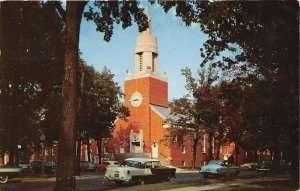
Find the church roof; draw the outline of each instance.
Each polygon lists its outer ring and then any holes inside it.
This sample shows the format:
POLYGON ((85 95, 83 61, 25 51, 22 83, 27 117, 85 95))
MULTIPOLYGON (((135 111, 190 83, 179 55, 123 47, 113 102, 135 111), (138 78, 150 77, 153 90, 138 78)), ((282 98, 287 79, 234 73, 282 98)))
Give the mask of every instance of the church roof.
POLYGON ((165 120, 167 119, 171 119, 173 118, 174 120, 174 116, 169 113, 171 112, 169 107, 164 107, 156 105, 150 104, 150 108, 156 113, 163 119, 165 120))

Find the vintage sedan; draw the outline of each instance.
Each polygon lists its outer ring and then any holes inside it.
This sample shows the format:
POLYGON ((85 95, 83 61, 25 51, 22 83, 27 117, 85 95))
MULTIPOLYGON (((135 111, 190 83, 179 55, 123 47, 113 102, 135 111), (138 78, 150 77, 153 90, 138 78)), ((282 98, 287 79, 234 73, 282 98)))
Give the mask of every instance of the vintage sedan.
POLYGON ((44 164, 44 173, 54 173, 56 170, 56 165, 55 161, 51 161, 45 160, 47 161, 37 160, 33 160, 30 164, 30 169, 31 173, 41 173, 42 171, 42 167, 43 165, 41 164, 44 164))
POLYGON ((257 168, 257 163, 253 162, 254 163, 245 163, 241 165, 240 164, 240 169, 243 170, 253 170, 257 168))
POLYGON ((158 159, 140 158, 127 158, 129 159, 125 159, 121 166, 115 167, 108 167, 104 178, 107 180, 111 181, 115 181, 117 185, 120 185, 125 182, 133 182, 143 184, 146 182, 155 181, 169 181, 173 178, 176 178, 176 169, 167 167, 161 165, 161 163, 158 159))
POLYGON ((240 172, 240 168, 231 164, 227 162, 229 161, 223 160, 211 160, 208 165, 204 166, 203 165, 200 169, 200 174, 201 172, 206 179, 209 175, 226 176, 228 173, 228 175, 232 175, 237 176, 240 172))
POLYGON ((23 161, 19 161, 19 167, 21 168, 21 172, 23 173, 27 173, 30 172, 30 164, 27 163, 23 161))
POLYGON ((10 177, 11 178, 12 178, 20 176, 21 170, 21 168, 11 167, 5 166, 1 166, 0 169, 0 183, 6 183, 10 177))

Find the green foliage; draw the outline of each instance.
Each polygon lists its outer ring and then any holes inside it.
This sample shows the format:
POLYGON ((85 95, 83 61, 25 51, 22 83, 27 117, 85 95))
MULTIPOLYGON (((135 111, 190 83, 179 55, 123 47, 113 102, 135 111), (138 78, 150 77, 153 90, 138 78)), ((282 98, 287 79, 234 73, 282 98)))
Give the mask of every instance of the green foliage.
POLYGON ((299 136, 294 136, 299 134, 299 94, 298 89, 299 39, 299 5, 297 1, 247 2, 230 2, 190 1, 186 2, 176 1, 160 1, 166 12, 175 7, 177 16, 181 16, 188 27, 192 23, 199 23, 201 32, 208 34, 209 38, 200 50, 203 61, 201 66, 211 64, 223 70, 231 72, 230 81, 222 89, 228 88, 227 100, 231 102, 226 109, 232 113, 228 113, 235 122, 237 128, 231 128, 231 139, 237 138, 238 134, 243 134, 239 143, 246 149, 262 150, 269 149, 274 151, 274 159, 279 163, 280 152, 289 153, 283 156, 298 165, 299 153, 299 136))
POLYGON ((53 92, 59 92, 62 78, 63 60, 63 25, 57 14, 54 13, 54 8, 50 3, 36 2, 1 2, 1 23, 0 45, 1 49, 0 64, 0 111, 1 125, 0 129, 4 129, 1 133, 1 145, 4 150, 8 149, 13 153, 16 148, 17 144, 21 144, 23 148, 32 141, 38 141, 37 129, 43 128, 40 123, 44 118, 44 111, 50 107, 53 103, 52 96, 53 92))
POLYGON ((110 70, 104 67, 101 73, 95 71, 93 67, 86 65, 81 59, 80 64, 79 74, 81 72, 82 84, 81 107, 79 115, 78 125, 79 131, 81 131, 84 136, 83 139, 90 138, 98 139, 104 137, 109 137, 114 127, 114 122, 118 116, 124 118, 129 115, 129 110, 120 103, 120 99, 123 95, 122 91, 118 85, 113 79, 114 75, 110 71, 110 70))
POLYGON ((224 110, 223 119, 229 127, 228 138, 236 142, 245 149, 255 151, 268 149, 274 152, 274 159, 279 163, 280 152, 286 153, 283 157, 289 160, 294 160, 296 165, 299 158, 299 137, 295 136, 299 134, 299 91, 298 80, 299 48, 299 5, 297 1, 247 2, 225 2, 191 1, 186 2, 176 1, 159 1, 166 12, 175 7, 176 13, 188 26, 192 23, 199 23, 201 31, 210 37, 199 50, 203 59, 201 66, 203 67, 210 64, 223 70, 231 75, 228 81, 222 85, 223 98, 227 101, 224 110))
POLYGON ((148 27, 147 18, 142 9, 138 7, 139 2, 133 1, 126 1, 122 2, 118 1, 108 1, 110 2, 102 1, 93 2, 94 7, 90 6, 89 11, 84 13, 84 16, 88 21, 93 20, 97 26, 96 30, 100 32, 104 32, 104 40, 109 41, 113 33, 114 23, 118 24, 122 24, 122 28, 124 29, 132 25, 132 18, 138 25, 140 32, 144 30, 148 27), (100 12, 93 10, 97 7, 100 12))
MULTIPOLYGON (((216 85, 217 81, 217 75, 213 67, 209 67, 207 70, 203 68, 198 73, 198 79, 193 78, 191 70, 188 68, 182 69, 182 73, 186 79, 186 88, 189 92, 191 96, 186 96, 182 98, 173 100, 170 105, 172 118, 167 120, 172 126, 169 130, 167 137, 172 139, 176 138, 181 145, 184 141, 187 136, 193 142, 194 152, 193 161, 195 161, 196 151, 196 147, 198 146, 198 142, 202 137, 206 133, 208 133, 211 141, 213 137, 219 126, 220 111, 221 103, 218 97, 218 89, 216 85)), ((210 151, 211 155, 210 156, 212 159, 212 151, 210 151)))

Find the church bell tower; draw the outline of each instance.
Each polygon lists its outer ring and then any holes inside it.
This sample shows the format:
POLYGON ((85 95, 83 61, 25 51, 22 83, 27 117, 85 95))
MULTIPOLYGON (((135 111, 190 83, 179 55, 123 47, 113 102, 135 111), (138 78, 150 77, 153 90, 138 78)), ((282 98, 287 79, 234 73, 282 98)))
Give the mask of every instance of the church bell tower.
POLYGON ((157 38, 152 34, 151 27, 151 18, 148 9, 145 9, 145 14, 147 15, 149 27, 138 36, 136 40, 135 57, 135 70, 133 75, 129 69, 127 72, 127 76, 125 80, 125 94, 127 98, 124 103, 128 106, 131 105, 135 107, 142 101, 147 105, 152 104, 167 107, 168 105, 168 85, 165 71, 163 74, 159 74, 158 69, 158 53, 157 38), (133 99, 131 99, 127 96, 132 96, 133 94, 133 99), (139 97, 144 97, 141 99, 137 98, 139 97))
POLYGON ((153 140, 151 140, 151 125, 150 106, 154 105, 167 108, 168 106, 168 84, 165 72, 164 74, 159 74, 158 67, 158 53, 157 38, 152 34, 151 27, 151 18, 148 9, 145 9, 145 14, 147 15, 149 27, 138 36, 136 40, 135 57, 135 69, 133 74, 129 69, 127 72, 127 76, 124 83, 125 101, 124 99, 125 105, 129 108, 131 115, 130 120, 135 126, 137 133, 142 132, 143 136, 138 145, 142 146, 142 152, 150 152, 153 140))

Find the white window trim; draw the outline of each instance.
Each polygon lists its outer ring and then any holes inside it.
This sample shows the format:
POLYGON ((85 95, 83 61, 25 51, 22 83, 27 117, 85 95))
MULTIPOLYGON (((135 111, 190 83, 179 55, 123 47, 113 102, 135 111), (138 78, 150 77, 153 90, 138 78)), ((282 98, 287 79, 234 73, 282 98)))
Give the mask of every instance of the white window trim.
POLYGON ((206 153, 206 138, 205 133, 202 137, 201 149, 201 153, 206 153))
POLYGON ((211 144, 212 148, 212 153, 214 153, 215 147, 215 140, 213 136, 212 139, 212 146, 211 144))
POLYGON ((186 152, 186 148, 185 144, 182 144, 182 153, 185 154, 186 152))

